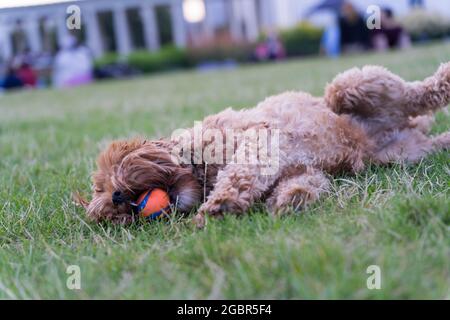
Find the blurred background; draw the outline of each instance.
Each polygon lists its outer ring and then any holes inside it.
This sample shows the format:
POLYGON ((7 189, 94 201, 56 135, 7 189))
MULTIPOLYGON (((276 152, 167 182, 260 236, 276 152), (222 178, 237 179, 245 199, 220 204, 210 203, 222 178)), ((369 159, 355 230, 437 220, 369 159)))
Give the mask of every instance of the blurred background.
POLYGON ((0 90, 45 88, 51 86, 60 88, 86 84, 103 79, 131 77, 142 74, 192 68, 202 71, 233 68, 241 64, 275 61, 297 57, 320 55, 335 58, 341 55, 372 51, 405 50, 416 44, 434 41, 448 41, 450 34, 450 5, 448 1, 432 0, 180 0, 1 0, 0 6, 0 90), (367 10, 372 4, 381 8, 379 29, 368 29, 367 22, 373 12, 367 10), (76 26, 79 17, 80 26, 76 26))

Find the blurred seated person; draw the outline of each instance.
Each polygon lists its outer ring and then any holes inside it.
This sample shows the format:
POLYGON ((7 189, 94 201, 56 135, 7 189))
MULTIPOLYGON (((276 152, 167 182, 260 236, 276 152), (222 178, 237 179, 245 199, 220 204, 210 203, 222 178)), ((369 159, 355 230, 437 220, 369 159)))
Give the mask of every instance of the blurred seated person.
POLYGON ((255 49, 254 56, 257 61, 276 60, 281 59, 285 57, 285 51, 282 43, 275 32, 268 32, 263 42, 259 43, 255 49))
POLYGON ((349 2, 344 2, 341 7, 338 22, 340 37, 340 43, 341 51, 345 53, 355 52, 359 52, 368 49, 370 46, 369 35, 369 31, 366 25, 366 23, 362 15, 360 15, 354 6, 349 2))
POLYGON ((36 73, 28 62, 23 62, 17 72, 17 76, 22 82, 24 86, 29 87, 36 87, 37 81, 37 77, 36 73))
POLYGON ((340 30, 337 21, 333 21, 326 26, 322 35, 321 42, 320 52, 330 57, 336 57, 340 56, 341 51, 340 44, 340 30))
POLYGON ((373 29, 371 33, 371 39, 372 45, 376 51, 385 51, 390 48, 407 48, 411 45, 409 36, 399 23, 395 19, 392 10, 388 8, 381 9, 381 29, 373 29))
POLYGON ((13 66, 9 66, 7 70, 4 78, 1 84, 1 87, 5 90, 9 90, 18 89, 23 87, 23 83, 21 79, 19 78, 15 69, 13 66))
POLYGON ((57 54, 55 58, 53 74, 53 85, 58 88, 69 87, 91 83, 93 79, 93 63, 91 55, 89 51, 85 46, 79 45, 75 37, 69 35, 63 42, 62 49, 57 54))

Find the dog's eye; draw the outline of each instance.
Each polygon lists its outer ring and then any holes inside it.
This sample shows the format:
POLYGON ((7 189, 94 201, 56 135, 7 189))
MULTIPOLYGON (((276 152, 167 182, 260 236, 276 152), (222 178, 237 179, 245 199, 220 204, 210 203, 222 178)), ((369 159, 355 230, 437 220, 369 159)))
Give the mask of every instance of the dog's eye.
POLYGON ((102 193, 103 191, 103 189, 97 188, 96 188, 93 190, 97 193, 102 193))

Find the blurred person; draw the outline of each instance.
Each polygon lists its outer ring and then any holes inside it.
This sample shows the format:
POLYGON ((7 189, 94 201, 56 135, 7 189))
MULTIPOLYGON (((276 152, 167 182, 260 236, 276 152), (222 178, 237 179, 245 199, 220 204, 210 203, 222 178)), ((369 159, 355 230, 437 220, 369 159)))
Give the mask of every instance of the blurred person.
POLYGON ((340 41, 340 30, 338 25, 335 20, 334 22, 328 25, 324 30, 321 40, 321 53, 323 53, 330 57, 334 58, 340 56, 341 52, 340 41))
POLYGON ((64 40, 62 48, 57 54, 55 58, 53 74, 53 85, 58 88, 69 87, 91 83, 93 79, 93 63, 91 55, 88 49, 84 46, 78 44, 76 38, 72 36, 69 36, 64 40))
POLYGON ((23 62, 17 71, 17 76, 22 82, 24 86, 34 88, 32 87, 36 87, 37 81, 37 75, 35 71, 28 62, 23 62))
POLYGON ((22 88, 24 84, 23 84, 22 80, 18 77, 16 70, 12 64, 7 67, 7 70, 4 78, 1 84, 1 87, 5 90, 9 90, 18 89, 22 88))
POLYGON ((370 47, 369 35, 369 31, 366 25, 366 23, 362 15, 361 16, 352 3, 348 2, 344 2, 340 9, 340 13, 338 18, 338 22, 340 37, 340 47, 342 52, 357 52, 365 50, 370 47))
POLYGON ((394 15, 392 10, 388 8, 381 9, 381 29, 375 29, 371 31, 371 42, 374 49, 378 51, 385 51, 390 48, 405 48, 410 47, 411 43, 409 36, 400 24, 395 20, 394 15))
POLYGON ((281 59, 285 57, 285 49, 276 32, 271 31, 267 33, 264 40, 255 47, 254 56, 257 61, 273 60, 277 60, 281 59))

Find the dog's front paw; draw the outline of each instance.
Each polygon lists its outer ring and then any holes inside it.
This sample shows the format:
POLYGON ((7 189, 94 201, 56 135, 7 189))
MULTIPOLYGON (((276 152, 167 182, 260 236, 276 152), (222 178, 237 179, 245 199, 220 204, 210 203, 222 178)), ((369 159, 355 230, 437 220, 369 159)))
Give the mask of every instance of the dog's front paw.
POLYGON ((274 195, 267 200, 267 206, 270 213, 275 216, 281 216, 291 212, 298 212, 302 211, 304 207, 313 202, 317 198, 311 191, 300 186, 294 186, 294 187, 274 195))
POLYGON ((193 222, 197 228, 201 229, 205 227, 206 223, 206 214, 207 214, 214 217, 221 217, 222 215, 222 211, 220 210, 220 206, 215 205, 211 205, 211 204, 207 202, 202 205, 199 209, 197 213, 193 218, 193 222))
POLYGON ((229 213, 238 215, 243 213, 248 207, 247 203, 241 199, 237 198, 236 199, 227 197, 219 197, 210 199, 200 207, 201 211, 205 212, 212 216, 217 217, 221 217, 224 213, 229 213))
POLYGON ((219 208, 216 206, 211 206, 208 202, 201 205, 197 213, 193 218, 193 222, 197 228, 201 229, 205 227, 206 225, 206 214, 208 214, 212 216, 219 217, 221 214, 219 208))
POLYGON ((239 202, 238 199, 233 199, 225 197, 215 197, 217 198, 212 198, 203 204, 202 204, 193 220, 197 227, 202 228, 205 226, 205 214, 213 217, 218 218, 222 217, 225 213, 229 213, 239 215, 245 212, 248 207, 248 203, 243 201, 239 202))
POLYGON ((201 212, 198 212, 193 218, 193 222, 195 226, 199 229, 203 229, 205 227, 206 223, 205 214, 201 212))

